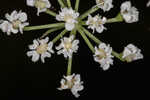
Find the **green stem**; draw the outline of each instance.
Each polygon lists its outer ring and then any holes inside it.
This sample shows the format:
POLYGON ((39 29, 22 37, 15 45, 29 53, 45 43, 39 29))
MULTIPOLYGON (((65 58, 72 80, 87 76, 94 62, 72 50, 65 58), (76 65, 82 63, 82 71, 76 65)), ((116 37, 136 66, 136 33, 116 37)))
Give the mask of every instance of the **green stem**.
POLYGON ((80 27, 77 29, 78 31, 81 35, 84 40, 92 52, 95 53, 95 50, 93 46, 89 40, 84 33, 84 31, 82 31, 82 29, 80 27))
POLYGON ((64 8, 65 6, 64 2, 62 0, 58 0, 59 5, 60 3, 61 8, 64 8))
POLYGON ((56 15, 56 13, 48 9, 46 11, 47 15, 48 14, 55 17, 56 15))
POLYGON ((49 34, 56 31, 61 29, 65 27, 58 27, 56 28, 50 29, 43 34, 40 38, 41 39, 48 35, 49 34))
POLYGON ((121 22, 123 22, 123 19, 121 14, 120 13, 114 18, 108 19, 107 22, 108 23, 121 22))
POLYGON ((87 25, 86 22, 87 21, 80 21, 81 25, 87 25))
POLYGON ((76 12, 78 12, 80 0, 76 0, 75 9, 76 12))
POLYGON ((24 27, 24 31, 38 30, 43 29, 52 28, 57 27, 64 26, 64 23, 56 23, 52 24, 43 25, 35 26, 30 26, 24 27))
POLYGON ((70 0, 67 0, 67 4, 69 8, 71 8, 71 4, 70 0))
POLYGON ((102 42, 98 39, 91 33, 86 29, 83 27, 81 27, 84 32, 85 32, 88 37, 92 39, 92 40, 98 44, 102 42))
POLYGON ((62 37, 63 37, 63 34, 64 36, 67 32, 67 30, 65 29, 53 39, 52 42, 55 43, 62 37))
POLYGON ((122 55, 114 51, 112 51, 112 55, 124 62, 125 61, 122 57, 122 55))
POLYGON ((80 16, 80 18, 81 20, 88 16, 88 15, 93 13, 97 11, 99 8, 98 6, 95 6, 93 7, 80 16))
MULTIPOLYGON (((86 33, 86 35, 90 38, 96 43, 99 45, 99 44, 103 42, 101 41, 97 38, 91 33, 83 27, 82 26, 82 30, 86 33)), ((124 58, 123 60, 121 54, 118 53, 114 51, 112 51, 112 55, 121 60, 122 61, 124 61, 124 58)))
POLYGON ((68 59, 68 67, 67 72, 67 76, 70 75, 71 75, 72 63, 72 57, 68 59))

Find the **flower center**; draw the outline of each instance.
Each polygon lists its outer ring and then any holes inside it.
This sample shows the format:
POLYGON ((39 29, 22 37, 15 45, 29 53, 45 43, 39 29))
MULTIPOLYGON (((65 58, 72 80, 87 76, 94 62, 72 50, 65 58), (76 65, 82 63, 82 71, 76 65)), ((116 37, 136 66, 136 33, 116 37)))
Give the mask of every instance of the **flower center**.
POLYGON ((37 47, 36 51, 38 54, 42 54, 46 52, 47 50, 48 44, 44 43, 46 44, 41 44, 41 45, 37 47))
POLYGON ((127 14, 129 11, 127 9, 122 12, 123 14, 127 14))
POLYGON ((96 21, 95 19, 91 19, 90 22, 91 26, 92 25, 98 26, 102 24, 102 21, 100 20, 98 20, 98 16, 96 16, 96 21))
POLYGON ((20 24, 21 24, 21 21, 20 20, 16 20, 15 22, 14 20, 12 24, 14 29, 18 29, 20 24))
POLYGON ((66 80, 65 85, 69 86, 68 87, 68 89, 71 89, 74 85, 75 79, 70 79, 72 80, 66 80))
POLYGON ((126 57, 125 58, 126 61, 129 62, 133 61, 136 55, 135 54, 131 54, 126 57))
POLYGON ((64 17, 64 21, 68 22, 69 21, 73 19, 73 16, 70 14, 66 14, 64 17))
POLYGON ((107 56, 105 51, 102 49, 100 49, 98 50, 100 54, 97 56, 99 59, 100 61, 102 58, 106 58, 106 56, 107 56))
POLYGON ((41 0, 36 0, 35 3, 35 7, 37 8, 44 9, 46 6, 46 2, 41 0))
POLYGON ((68 50, 72 48, 72 43, 71 42, 67 42, 66 44, 65 42, 65 48, 68 50))

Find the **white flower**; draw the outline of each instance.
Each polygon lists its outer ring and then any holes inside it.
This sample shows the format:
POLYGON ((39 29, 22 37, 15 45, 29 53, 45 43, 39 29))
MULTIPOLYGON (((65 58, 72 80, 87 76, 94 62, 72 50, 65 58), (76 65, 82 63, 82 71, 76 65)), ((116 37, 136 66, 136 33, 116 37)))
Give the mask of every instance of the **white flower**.
POLYGON ((94 34, 95 30, 95 28, 98 33, 102 33, 104 29, 106 29, 103 25, 106 23, 107 19, 105 17, 101 18, 101 16, 97 15, 94 17, 93 18, 90 14, 88 17, 88 21, 87 19, 86 24, 89 25, 88 28, 92 29, 94 34))
POLYGON ((128 46, 124 48, 123 54, 122 58, 126 60, 128 62, 134 61, 139 59, 143 59, 143 55, 141 54, 141 50, 137 48, 137 47, 132 44, 128 44, 130 45, 126 45, 128 46))
POLYGON ((22 34, 23 32, 23 28, 28 25, 30 24, 27 22, 26 23, 27 19, 27 14, 23 12, 19 11, 17 14, 17 11, 14 10, 9 16, 8 12, 6 15, 5 13, 5 16, 7 20, 5 20, 1 21, 0 27, 2 30, 2 31, 7 33, 8 36, 9 34, 10 36, 11 32, 15 34, 19 32, 19 30, 22 34))
POLYGON ((51 6, 51 2, 50 4, 49 0, 27 0, 27 5, 32 7, 36 7, 37 9, 37 14, 39 17, 39 13, 44 12, 48 9, 46 8, 50 8, 51 6))
POLYGON ((137 22, 139 19, 139 13, 137 9, 137 8, 131 6, 131 2, 129 1, 124 2, 121 6, 121 14, 126 22, 129 23, 137 22))
POLYGON ((79 47, 78 44, 79 44, 79 40, 74 40, 74 35, 71 35, 69 38, 65 37, 62 39, 61 40, 61 44, 55 48, 60 51, 57 52, 58 55, 63 54, 64 54, 64 57, 67 58, 67 57, 71 58, 74 51, 76 53, 79 47))
POLYGON ((99 66, 103 68, 103 70, 105 70, 109 69, 110 65, 113 65, 113 58, 112 60, 113 56, 110 54, 112 53, 112 49, 109 45, 107 46, 106 44, 102 43, 99 45, 99 48, 95 47, 95 51, 94 60, 100 64, 102 66, 99 66))
POLYGON ((109 11, 112 7, 113 9, 112 0, 96 0, 96 3, 99 8, 101 8, 104 12, 107 11, 109 11))
POLYGON ((73 95, 77 98, 81 95, 78 94, 78 91, 82 91, 84 88, 83 84, 82 86, 83 82, 80 80, 80 76, 78 73, 77 75, 73 74, 74 75, 64 76, 65 77, 61 80, 60 84, 61 82, 61 87, 57 89, 59 90, 70 89, 73 95))
POLYGON ((56 15, 56 20, 61 21, 65 21, 66 22, 65 25, 66 30, 70 31, 74 29, 75 27, 75 23, 78 23, 76 19, 78 18, 79 14, 80 13, 76 12, 71 8, 62 8, 60 13, 59 11, 59 15, 56 15))
POLYGON ((150 5, 150 0, 148 1, 146 6, 149 7, 150 5))
POLYGON ((50 58, 51 57, 51 53, 54 53, 53 49, 52 51, 53 43, 54 42, 49 42, 48 43, 49 39, 47 36, 45 39, 39 40, 40 39, 36 40, 33 40, 33 45, 29 45, 29 49, 32 50, 27 52, 27 56, 30 56, 28 57, 32 56, 32 60, 33 62, 37 62, 39 59, 41 55, 41 60, 44 64, 45 60, 43 60, 47 57, 50 58))

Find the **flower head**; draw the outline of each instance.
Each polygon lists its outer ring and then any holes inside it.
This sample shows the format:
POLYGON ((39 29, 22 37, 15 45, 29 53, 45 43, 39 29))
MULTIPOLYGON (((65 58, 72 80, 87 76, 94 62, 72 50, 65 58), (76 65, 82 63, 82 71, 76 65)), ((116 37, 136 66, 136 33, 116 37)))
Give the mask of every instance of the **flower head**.
POLYGON ((52 51, 53 43, 52 42, 48 42, 49 40, 49 39, 47 36, 45 39, 39 40, 40 39, 36 40, 33 40, 33 45, 29 45, 29 49, 32 50, 27 52, 27 56, 30 56, 28 57, 32 56, 32 60, 33 62, 37 62, 41 56, 41 60, 44 64, 45 60, 43 60, 47 57, 50 58, 51 57, 51 53, 54 53, 53 49, 52 51))
POLYGON ((123 54, 122 58, 126 60, 128 62, 135 61, 133 60, 143 59, 143 55, 141 54, 141 50, 137 48, 137 47, 132 44, 128 44, 130 45, 126 45, 128 46, 124 48, 123 54))
POLYGON ((103 68, 103 70, 105 70, 109 69, 110 65, 114 64, 113 63, 113 59, 112 61, 113 56, 111 55, 112 51, 112 49, 109 45, 107 46, 106 44, 102 43, 99 45, 99 48, 95 47, 95 51, 94 60, 99 63, 100 63, 101 66, 99 66, 103 68))
POLYGON ((104 29, 106 29, 103 25, 106 23, 107 19, 105 17, 101 18, 101 16, 97 15, 94 17, 93 18, 90 14, 88 17, 88 20, 86 22, 87 25, 90 25, 87 27, 93 30, 93 34, 95 30, 95 28, 98 33, 102 33, 104 29))
POLYGON ((129 23, 137 22, 139 19, 139 13, 137 9, 137 8, 131 6, 131 2, 129 1, 124 2, 121 6, 121 14, 126 22, 129 23))
POLYGON ((19 11, 20 12, 14 11, 9 15, 8 13, 6 14, 5 15, 5 16, 7 20, 5 20, 1 21, 0 27, 2 30, 2 31, 7 33, 8 36, 9 34, 10 36, 11 32, 15 34, 19 32, 19 30, 22 34, 23 32, 23 28, 28 25, 30 24, 27 22, 26 23, 27 19, 27 14, 23 12, 19 11))
POLYGON ((62 39, 61 40, 61 44, 55 48, 60 51, 57 52, 57 54, 64 54, 64 57, 67 58, 67 57, 71 58, 73 53, 73 52, 77 52, 78 48, 79 48, 78 43, 79 45, 79 40, 74 40, 74 35, 71 35, 69 38, 65 37, 62 39))
POLYGON ((59 90, 70 89, 72 93, 75 97, 79 97, 80 95, 79 96, 78 91, 80 91, 84 89, 84 86, 82 84, 84 83, 80 80, 80 76, 78 73, 77 75, 73 74, 74 75, 64 76, 65 77, 61 80, 60 84, 61 82, 61 87, 57 89, 59 90))
POLYGON ((27 0, 27 5, 32 7, 36 7, 37 9, 37 14, 39 17, 39 13, 44 12, 48 9, 46 8, 50 8, 51 6, 51 2, 50 4, 49 0, 27 0))
POLYGON ((66 30, 70 31, 74 29, 75 27, 75 23, 79 23, 77 21, 77 19, 79 15, 79 13, 74 11, 72 8, 63 8, 62 8, 60 13, 59 11, 59 15, 56 15, 56 20, 61 21, 65 21, 65 26, 66 30))
POLYGON ((101 8, 104 12, 107 11, 109 11, 112 7, 113 9, 112 0, 96 0, 96 3, 99 8, 101 8))

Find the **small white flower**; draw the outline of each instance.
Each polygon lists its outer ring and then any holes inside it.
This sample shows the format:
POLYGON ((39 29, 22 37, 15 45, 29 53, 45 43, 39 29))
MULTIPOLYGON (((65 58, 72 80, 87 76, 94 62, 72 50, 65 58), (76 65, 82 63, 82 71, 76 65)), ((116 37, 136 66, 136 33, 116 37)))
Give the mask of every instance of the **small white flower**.
POLYGON ((72 8, 62 8, 60 13, 59 11, 59 15, 56 15, 56 20, 61 21, 65 21, 66 22, 65 25, 66 30, 70 31, 74 29, 75 27, 75 23, 79 23, 77 21, 77 19, 79 15, 79 13, 74 11, 72 8))
POLYGON ((112 0, 96 0, 96 3, 99 8, 101 8, 104 12, 107 11, 109 11, 112 7, 113 9, 112 0))
POLYGON ((105 24, 107 20, 106 17, 101 18, 101 16, 97 15, 94 17, 93 18, 90 14, 88 17, 88 21, 87 19, 86 24, 89 25, 88 28, 92 29, 94 34, 95 30, 95 28, 98 33, 102 33, 104 29, 107 29, 104 27, 104 23, 105 24))
POLYGON ((131 6, 131 2, 129 1, 124 2, 121 6, 121 14, 123 17, 125 21, 125 22, 130 23, 137 22, 139 19, 139 13, 137 9, 137 8, 131 6))
POLYGON ((73 74, 74 75, 64 76, 65 77, 61 80, 60 84, 61 82, 61 87, 57 89, 59 90, 70 89, 73 95, 77 98, 81 95, 78 94, 78 91, 82 91, 84 88, 83 84, 82 86, 83 83, 80 78, 80 76, 78 73, 77 75, 73 74))
POLYGON ((28 25, 30 24, 27 22, 26 23, 27 19, 27 14, 23 12, 20 11, 18 12, 14 10, 9 16, 8 12, 6 15, 5 13, 5 18, 6 16, 7 21, 5 20, 1 21, 0 27, 2 30, 2 31, 7 33, 8 36, 9 34, 10 36, 11 32, 15 34, 19 32, 19 30, 22 34, 23 32, 23 28, 28 25))
POLYGON ((146 6, 149 7, 150 5, 150 0, 148 1, 146 6))
POLYGON ((57 52, 58 55, 63 54, 64 54, 64 57, 67 58, 67 57, 71 58, 74 51, 76 53, 79 47, 78 44, 79 44, 79 40, 74 40, 74 35, 71 35, 69 38, 65 37, 62 39, 61 40, 61 44, 55 48, 60 51, 57 52))
POLYGON ((37 9, 37 14, 39 17, 39 13, 44 12, 48 9, 46 8, 50 8, 51 6, 51 2, 50 4, 49 0, 27 0, 27 5, 32 7, 36 7, 37 9))
POLYGON ((128 62, 134 61, 139 59, 143 59, 143 55, 141 54, 141 50, 132 44, 128 44, 130 45, 126 45, 128 46, 124 48, 123 54, 122 58, 126 60, 128 62))
POLYGON ((40 39, 36 40, 33 40, 33 45, 29 45, 29 49, 32 50, 27 52, 27 56, 30 56, 28 57, 32 56, 32 60, 33 62, 37 62, 39 59, 41 55, 41 60, 44 64, 45 60, 43 60, 47 57, 50 58, 51 57, 51 53, 54 53, 53 49, 52 51, 53 43, 54 42, 49 42, 48 43, 49 39, 47 36, 45 39, 39 40, 40 39))
POLYGON ((101 66, 100 67, 104 69, 102 70, 108 70, 111 64, 112 66, 113 64, 113 58, 112 60, 113 56, 110 54, 112 53, 112 49, 109 45, 107 46, 106 44, 102 43, 99 45, 99 48, 95 47, 95 51, 94 60, 100 64, 101 66))

